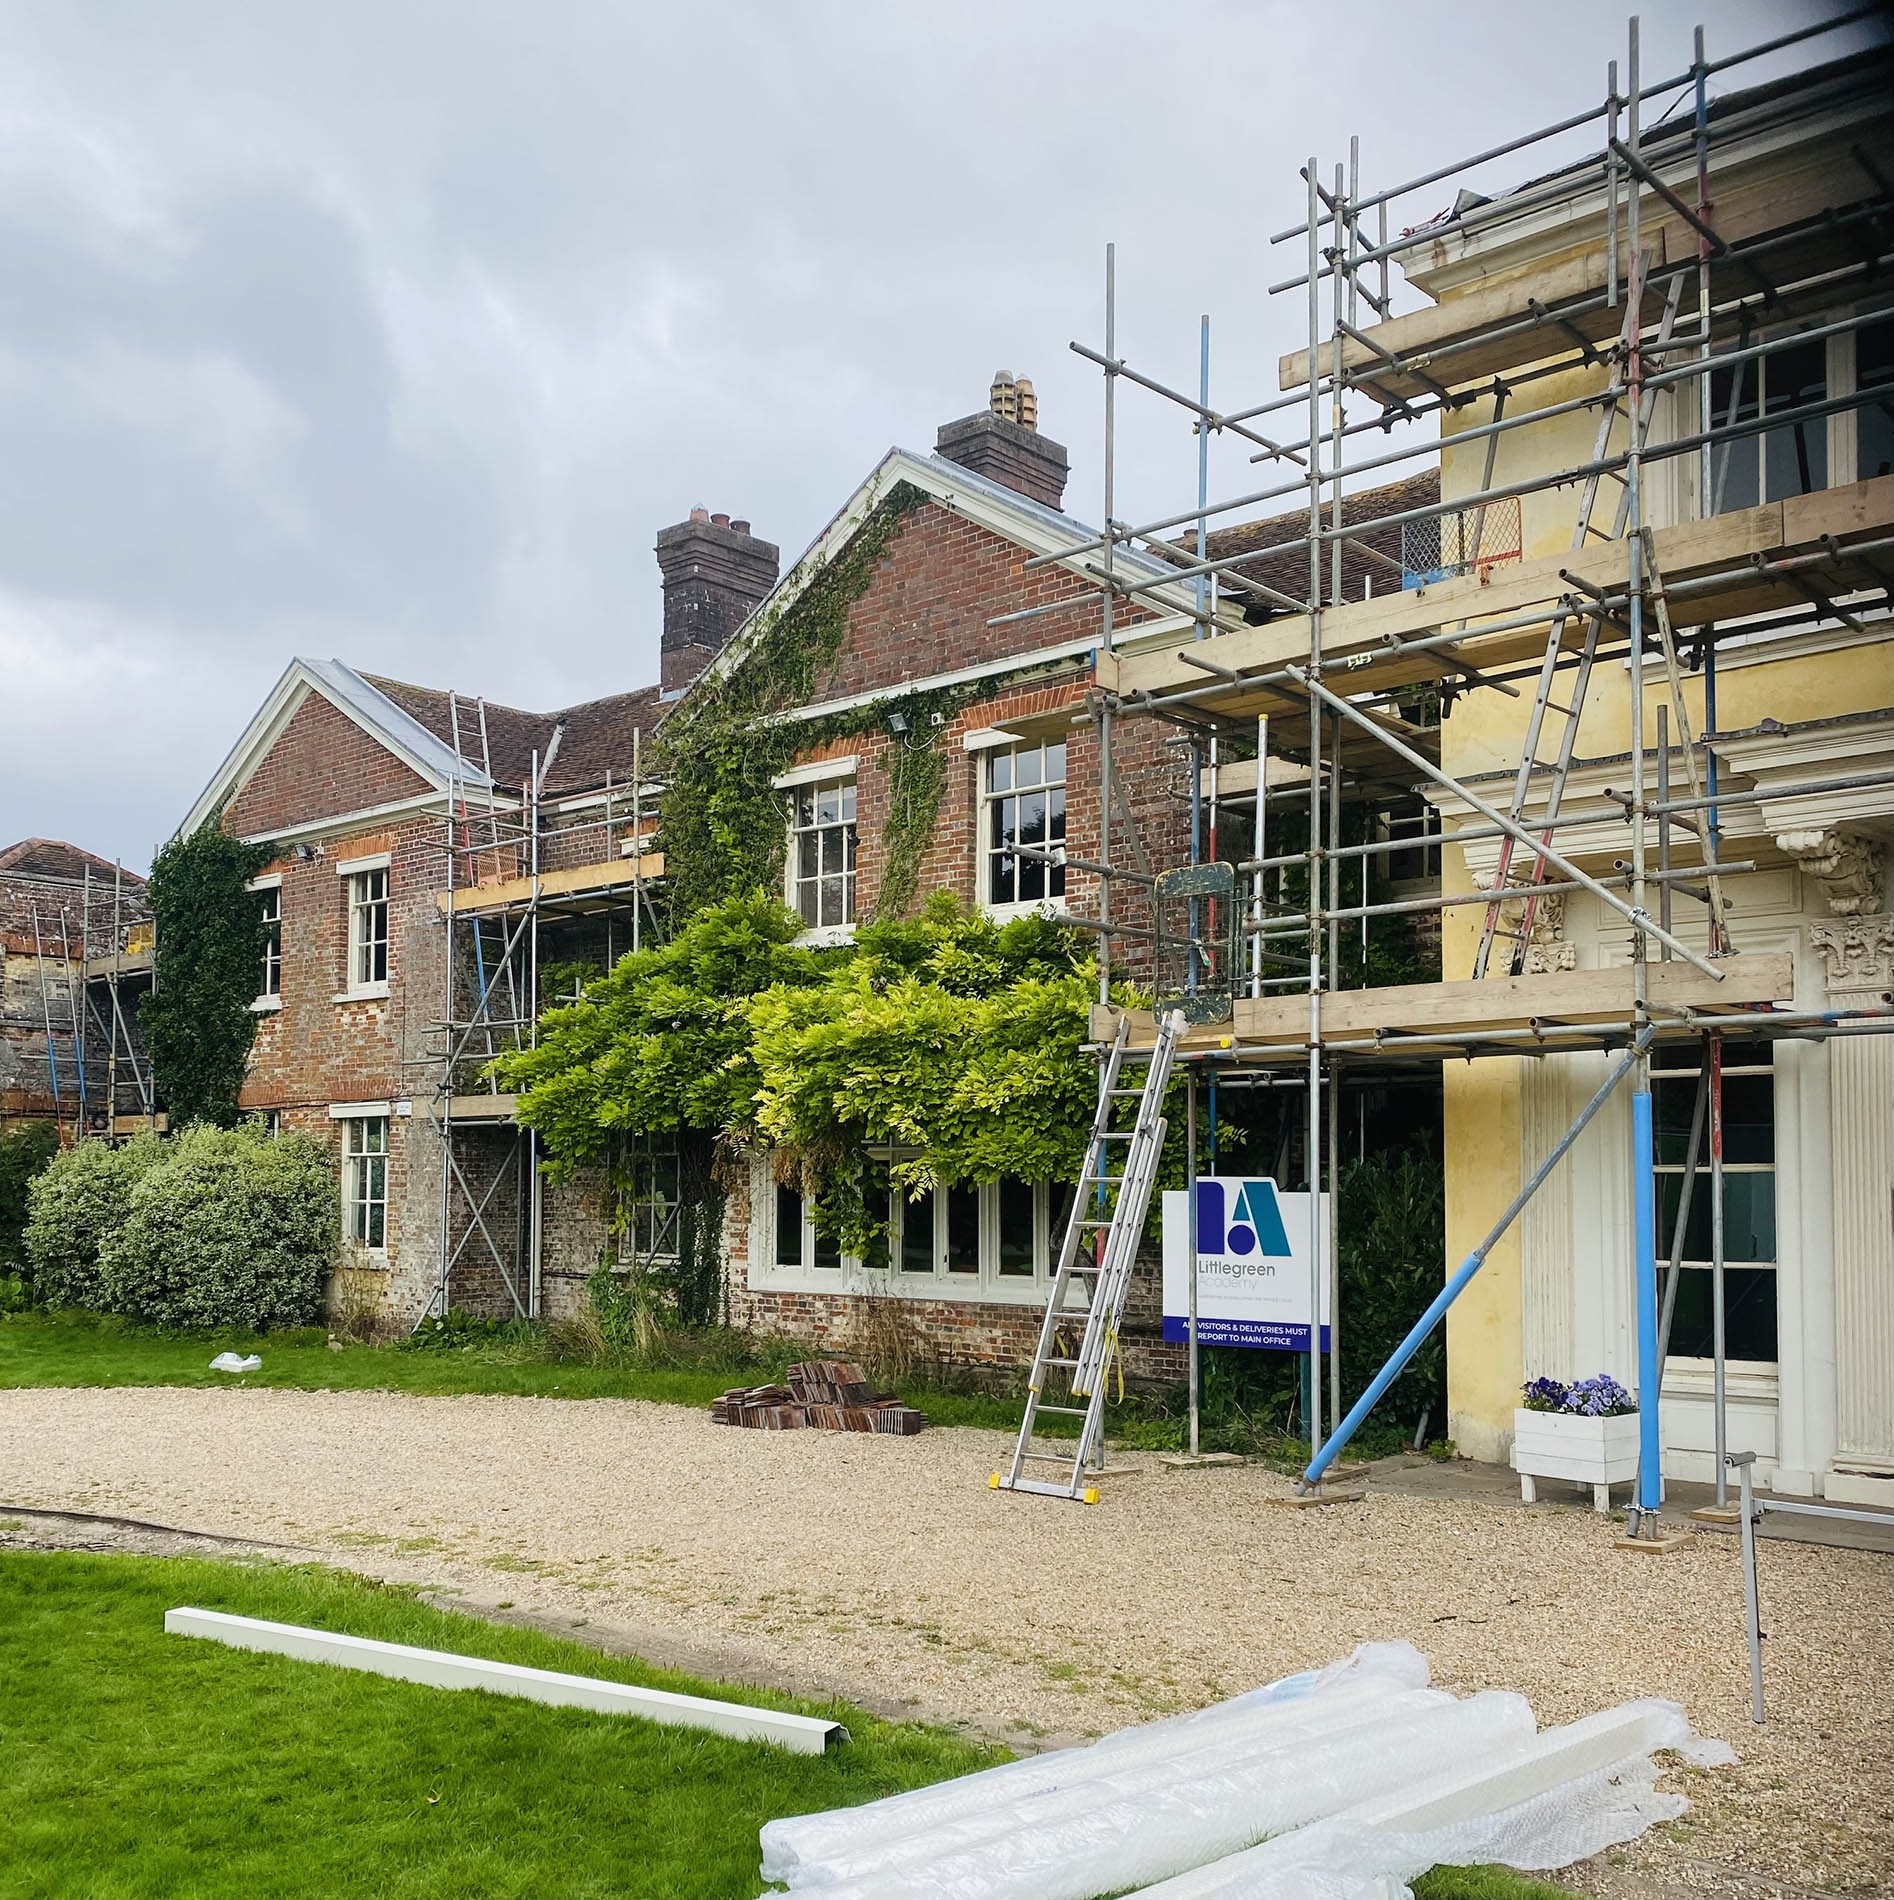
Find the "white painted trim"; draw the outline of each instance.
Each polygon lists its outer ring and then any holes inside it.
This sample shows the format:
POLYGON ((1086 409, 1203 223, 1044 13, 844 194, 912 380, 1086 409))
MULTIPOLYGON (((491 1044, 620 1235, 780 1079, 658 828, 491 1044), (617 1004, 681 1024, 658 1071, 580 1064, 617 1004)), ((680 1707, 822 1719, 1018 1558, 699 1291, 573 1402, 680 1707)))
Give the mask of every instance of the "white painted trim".
POLYGON ((797 1753, 822 1755, 832 1740, 848 1741, 848 1731, 838 1722, 406 1645, 356 1637, 190 1607, 167 1610, 165 1633, 207 1639, 237 1648, 326 1664, 444 1689, 481 1689, 547 1704, 636 1717, 668 1725, 706 1730, 741 1740, 769 1742, 797 1753))
POLYGON ((391 853, 384 851, 357 857, 335 861, 333 869, 338 877, 347 877, 380 869, 388 869, 391 864, 391 853))
MULTIPOLYGON (((450 779, 442 764, 453 757, 452 749, 355 672, 337 661, 316 661, 293 658, 174 835, 188 835, 236 796, 311 693, 318 693, 377 744, 436 789, 426 797, 430 803, 450 790, 450 779), (365 704, 352 703, 358 694, 365 704)), ((461 763, 460 780, 486 797, 491 784, 479 767, 461 763)), ((296 833, 265 833, 263 837, 290 836, 296 833)))
POLYGON ((271 889, 279 889, 284 881, 282 873, 268 873, 249 880, 246 884, 246 890, 253 892, 259 892, 271 889))
POLYGON ((858 755, 851 754, 807 763, 792 768, 771 780, 773 788, 779 790, 793 789, 804 785, 857 777, 860 762, 858 755))
POLYGON ((834 947, 854 942, 857 926, 852 922, 844 924, 808 927, 792 940, 794 946, 814 948, 834 947))
MULTIPOLYGON (((407 817, 448 810, 452 801, 445 792, 430 792, 382 805, 335 815, 291 827, 245 835, 245 843, 288 845, 321 840, 407 817)), ((506 813, 517 809, 517 801, 495 800, 494 809, 506 813)), ((481 815, 487 812, 486 797, 482 794, 481 815)))
POLYGON ((283 999, 279 993, 274 995, 260 995, 249 1006, 251 1012, 259 1015, 279 1012, 283 1006, 283 999))
POLYGON ((329 1118, 333 1121, 352 1119, 387 1119, 392 1112, 393 1104, 387 1100, 345 1103, 331 1103, 328 1108, 329 1118))
POLYGON ((365 1001, 385 1000, 390 994, 390 983, 385 979, 380 981, 336 992, 331 1001, 337 1005, 365 1001))
POLYGON ((918 693, 1007 675, 1062 670, 1070 660, 1089 657, 1099 645, 1095 638, 1089 638, 868 690, 836 700, 790 709, 776 716, 780 722, 791 723, 812 721, 918 693))
POLYGON ((1020 735, 1002 727, 986 727, 967 731, 962 736, 962 748, 969 753, 978 753, 1018 744, 1020 735))
MULTIPOLYGON (((710 690, 739 665, 766 628, 774 625, 859 531, 877 506, 901 483, 911 484, 939 505, 1035 554, 1068 556, 1067 571, 1092 581, 1100 574, 1097 550, 1074 555, 1073 548, 1096 537, 1096 529, 983 479, 938 456, 924 458, 893 447, 811 545, 719 653, 689 691, 710 690)), ((1167 605, 1182 625, 1195 625, 1189 581, 1180 581, 1159 596, 1146 596, 1153 606, 1167 605)), ((1119 550, 1116 564, 1119 575, 1154 580, 1163 577, 1165 565, 1129 550, 1119 550)), ((1028 666, 1061 649, 1040 649, 988 667, 940 677, 940 683, 1028 666)), ((842 708, 921 689, 924 682, 914 681, 835 704, 842 708)), ((787 717, 818 717, 812 709, 801 708, 787 717)), ((1087 639, 1074 649, 1087 652, 1097 642, 1087 639)), ((1076 595, 1074 609, 1089 605, 1085 595, 1076 595)), ((1230 625, 1239 624, 1237 610, 1229 609, 1230 625)), ((1139 626, 1139 635, 1157 629, 1139 626)))

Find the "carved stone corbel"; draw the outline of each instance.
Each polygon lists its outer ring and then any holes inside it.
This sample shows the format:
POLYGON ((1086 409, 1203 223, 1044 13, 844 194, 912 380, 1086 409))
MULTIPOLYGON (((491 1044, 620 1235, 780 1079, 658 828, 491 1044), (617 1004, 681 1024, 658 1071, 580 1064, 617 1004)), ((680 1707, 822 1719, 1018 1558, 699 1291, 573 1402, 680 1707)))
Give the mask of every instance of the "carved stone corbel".
POLYGON ((1823 960, 1826 990, 1831 998, 1846 994, 1873 999, 1894 991, 1894 915, 1856 916, 1834 924, 1820 923, 1809 925, 1810 945, 1823 960))
POLYGON ((1830 828, 1777 833, 1776 847, 1795 860, 1803 871, 1818 880, 1832 913, 1841 916, 1868 916, 1879 911, 1883 893, 1883 852, 1876 841, 1830 828))

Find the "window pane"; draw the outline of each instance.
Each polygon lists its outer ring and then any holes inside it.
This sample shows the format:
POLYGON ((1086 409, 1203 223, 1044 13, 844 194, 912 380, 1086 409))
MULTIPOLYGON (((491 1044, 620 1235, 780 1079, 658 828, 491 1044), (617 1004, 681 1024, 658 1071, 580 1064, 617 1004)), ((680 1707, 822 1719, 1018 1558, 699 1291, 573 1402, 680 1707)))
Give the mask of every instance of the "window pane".
POLYGON ((999 1272, 1003 1275, 1031 1275, 1035 1269, 1034 1214, 1036 1199, 1032 1183, 1006 1178, 998 1186, 999 1272))
POLYGON ((1865 480, 1894 472, 1894 321, 1883 321, 1856 332, 1857 369, 1855 382, 1859 391, 1877 390, 1877 399, 1857 410, 1857 478, 1865 480))
POLYGON ((843 854, 843 836, 839 827, 831 827, 820 833, 821 845, 821 868, 824 873, 839 873, 842 868, 843 854))
POLYGON ((821 922, 825 925, 838 925, 845 922, 843 880, 840 875, 823 878, 821 888, 821 922))
POLYGON ((818 886, 811 881, 798 884, 797 907, 803 922, 812 927, 818 923, 818 886))
POLYGON ((798 849, 797 860, 799 876, 808 877, 816 875, 819 870, 820 834, 812 830, 800 833, 797 840, 798 849))
POLYGON ((980 1211, 978 1189, 970 1185, 959 1185, 947 1189, 947 1271, 958 1273, 977 1273, 979 1269, 979 1245, 980 1211))
POLYGON ((1773 1075, 1731 1075, 1726 1072, 1723 1082, 1724 1157, 1727 1162, 1772 1163, 1774 1159, 1773 1132, 1773 1075))
POLYGON ((366 1243, 370 1248, 379 1249, 385 1246, 385 1207, 380 1201, 373 1201, 367 1207, 367 1234, 366 1243))
POLYGON ((989 789, 996 793, 1004 792, 1010 789, 1012 782, 1012 756, 1004 751, 997 751, 990 755, 989 770, 989 789))
POLYGON ((902 1271, 912 1273, 932 1273, 935 1265, 935 1196, 930 1190, 918 1199, 904 1201, 901 1208, 901 1239, 900 1266, 902 1271))
POLYGON ((1016 860, 999 852, 997 847, 1011 842, 1008 827, 1010 800, 996 800, 990 807, 990 845, 995 848, 989 858, 989 901, 995 904, 1012 903, 1016 897, 1016 860))
POLYGON ((844 821, 852 824, 856 817, 857 786, 853 781, 848 781, 839 789, 840 818, 844 821))
POLYGON ((774 1251, 775 1265, 800 1269, 802 1262, 802 1198, 797 1189, 778 1183, 775 1190, 776 1226, 774 1251))
MULTIPOLYGON (((1705 511, 1732 511, 1756 505, 1760 499, 1759 454, 1756 437, 1745 437, 1733 442, 1718 443, 1712 450, 1712 498, 1705 511)), ((1758 362, 1753 360, 1712 372, 1712 424, 1722 428, 1757 416, 1758 362)))
MULTIPOLYGON (((1764 435, 1764 480, 1767 500, 1814 492, 1827 486, 1827 418, 1814 417, 1764 435)), ((1823 400, 1827 393, 1826 342, 1815 342, 1776 352, 1765 359, 1764 378, 1769 413, 1823 400)))
POLYGON ((1042 791, 1034 791, 1021 796, 1017 802, 1017 842, 1033 846, 1043 846, 1046 841, 1046 794, 1042 791))
MULTIPOLYGON (((1725 1356, 1733 1360, 1775 1362, 1779 1352, 1775 1270, 1754 1266, 1725 1268, 1725 1356)), ((1669 1345, 1671 1356, 1709 1359, 1713 1357, 1713 1272, 1707 1267, 1685 1267, 1681 1273, 1669 1345)))
MULTIPOLYGON (((1775 1255, 1775 1185, 1773 1173, 1726 1171, 1724 1178, 1724 1257, 1726 1262, 1774 1261, 1775 1255)), ((1710 1175, 1707 1165, 1700 1168, 1693 1186, 1683 1256, 1687 1262, 1708 1263, 1712 1258, 1710 1175)), ((1682 1173, 1659 1173, 1658 1253, 1667 1259, 1682 1188, 1682 1173)))
POLYGON ((1044 750, 1044 776, 1047 783, 1063 782, 1066 774, 1065 758, 1066 748, 1064 741, 1048 743, 1044 750))
POLYGON ((839 1270, 841 1263, 839 1244, 812 1224, 813 1242, 812 1264, 815 1268, 823 1270, 839 1270))

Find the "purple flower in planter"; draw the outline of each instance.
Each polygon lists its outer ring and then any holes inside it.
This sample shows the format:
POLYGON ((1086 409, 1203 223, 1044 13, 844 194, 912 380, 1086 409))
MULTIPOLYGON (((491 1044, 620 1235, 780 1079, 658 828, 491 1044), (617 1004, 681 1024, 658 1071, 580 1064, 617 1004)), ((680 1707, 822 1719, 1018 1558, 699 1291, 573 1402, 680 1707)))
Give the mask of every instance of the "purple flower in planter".
POLYGON ((1560 1382, 1547 1377, 1538 1377, 1523 1386, 1523 1408, 1539 1412, 1557 1412, 1567 1409, 1568 1389, 1560 1382))
POLYGON ((1562 1409, 1580 1415, 1594 1417, 1612 1417, 1630 1414, 1637 1409, 1635 1399, 1622 1385, 1608 1375, 1601 1373, 1591 1378, 1578 1381, 1566 1392, 1562 1409))

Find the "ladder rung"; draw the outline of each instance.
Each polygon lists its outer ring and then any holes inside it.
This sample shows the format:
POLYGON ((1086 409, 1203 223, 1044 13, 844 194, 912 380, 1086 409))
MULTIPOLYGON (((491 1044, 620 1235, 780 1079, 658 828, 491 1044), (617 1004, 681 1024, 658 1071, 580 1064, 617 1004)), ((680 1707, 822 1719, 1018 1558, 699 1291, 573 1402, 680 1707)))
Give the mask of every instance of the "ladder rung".
POLYGON ((1075 1451, 1060 1453, 1037 1452, 1028 1450, 1020 1454, 1021 1462, 1043 1462, 1069 1466, 1077 1455, 1075 1451))
POLYGON ((1041 1366, 1069 1368, 1076 1368, 1080 1362, 1076 1359, 1060 1357, 1050 1357, 1040 1362, 1041 1366))
POLYGON ((1040 1401, 1036 1408, 1036 1413, 1051 1413, 1082 1418, 1088 1415, 1087 1409, 1055 1405, 1040 1401))

